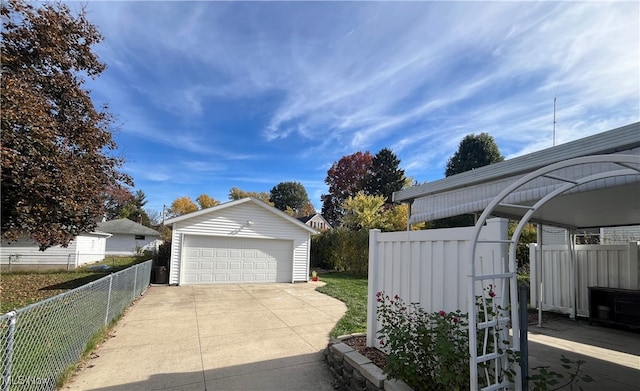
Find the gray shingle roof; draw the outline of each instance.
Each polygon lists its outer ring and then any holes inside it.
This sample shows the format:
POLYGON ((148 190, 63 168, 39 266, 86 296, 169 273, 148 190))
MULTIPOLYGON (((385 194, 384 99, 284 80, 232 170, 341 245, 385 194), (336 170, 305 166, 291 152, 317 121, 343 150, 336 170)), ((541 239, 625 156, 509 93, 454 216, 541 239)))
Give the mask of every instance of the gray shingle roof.
POLYGON ((132 234, 137 235, 160 236, 160 233, 152 229, 137 223, 128 219, 117 219, 104 222, 98 223, 98 230, 109 233, 114 234, 132 234))

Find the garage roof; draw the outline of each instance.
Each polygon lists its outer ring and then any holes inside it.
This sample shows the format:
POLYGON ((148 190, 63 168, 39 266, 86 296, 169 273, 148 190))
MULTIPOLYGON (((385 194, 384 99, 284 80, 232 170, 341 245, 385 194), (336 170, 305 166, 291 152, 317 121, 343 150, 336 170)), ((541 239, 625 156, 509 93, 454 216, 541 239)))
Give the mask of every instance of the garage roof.
MULTIPOLYGON (((410 221, 411 224, 464 214, 482 212, 495 196, 511 184, 528 174, 553 165, 560 166, 568 160, 578 158, 573 166, 559 168, 520 187, 504 200, 504 204, 532 205, 546 195, 569 181, 577 181, 588 176, 598 174, 607 177, 580 185, 554 198, 535 212, 530 221, 569 228, 584 228, 640 224, 640 121, 629 125, 533 153, 393 193, 395 202, 412 203, 410 221), (608 158, 596 159, 585 159, 594 156, 612 154, 629 155, 631 162, 622 164, 606 162, 608 158)), ((527 209, 503 206, 496 209, 493 214, 497 216, 519 219, 527 209)))
POLYGON ((298 220, 288 215, 282 211, 254 197, 247 197, 242 199, 232 201, 209 208, 190 213, 172 218, 165 221, 165 225, 173 225, 174 223, 188 219, 205 214, 222 210, 249 202, 259 206, 279 217, 284 219, 301 228, 308 231, 313 234, 315 234, 319 232, 298 220))
POLYGON ((137 235, 160 236, 160 233, 157 231, 128 219, 124 218, 122 219, 117 219, 98 223, 98 229, 101 231, 106 232, 110 234, 132 234, 137 235))

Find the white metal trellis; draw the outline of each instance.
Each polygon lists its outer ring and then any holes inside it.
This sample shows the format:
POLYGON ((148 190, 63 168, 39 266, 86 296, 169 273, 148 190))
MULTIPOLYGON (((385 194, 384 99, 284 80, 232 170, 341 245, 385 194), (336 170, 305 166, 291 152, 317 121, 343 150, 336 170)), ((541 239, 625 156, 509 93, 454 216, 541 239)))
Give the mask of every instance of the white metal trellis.
MULTIPOLYGON (((520 348, 517 288, 516 249, 519 238, 525 226, 537 211, 550 200, 580 185, 606 178, 640 174, 640 155, 609 154, 580 157, 552 164, 525 175, 507 187, 490 202, 477 221, 472 242, 470 258, 471 268, 469 298, 470 389, 494 390, 510 388, 511 384, 503 372, 510 366, 507 347, 518 353, 520 348), (525 211, 511 238, 505 241, 498 241, 509 246, 509 257, 500 273, 482 274, 482 268, 476 268, 482 263, 482 259, 477 258, 477 245, 486 241, 479 240, 480 229, 499 206, 521 209, 525 211), (508 196, 524 185, 542 176, 559 182, 560 186, 542 197, 532 205, 516 204, 508 204, 503 202, 508 196), (555 171, 567 167, 585 165, 595 163, 614 163, 617 168, 593 174, 589 174, 576 178, 568 178, 549 174, 555 171), (512 326, 512 339, 511 346, 507 346, 508 335, 506 330, 509 320, 512 326), (497 286, 501 291, 500 296, 494 293, 497 286), (489 299, 485 293, 488 289, 492 292, 489 299), (479 314, 483 314, 482 319, 478 319, 479 314)), ((520 369, 516 364, 513 388, 520 391, 522 386, 520 369)))

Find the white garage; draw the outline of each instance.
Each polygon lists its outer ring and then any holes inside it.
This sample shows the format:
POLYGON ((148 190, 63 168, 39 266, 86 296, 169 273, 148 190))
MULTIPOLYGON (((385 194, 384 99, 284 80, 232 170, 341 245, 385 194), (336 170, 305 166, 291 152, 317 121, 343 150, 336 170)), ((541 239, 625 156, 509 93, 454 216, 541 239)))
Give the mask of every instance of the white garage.
POLYGON ((275 208, 255 198, 246 198, 171 219, 164 222, 172 227, 172 245, 169 278, 169 284, 203 284, 289 282, 308 281, 309 269, 310 236, 315 230, 275 208))
POLYGON ((186 235, 184 247, 184 284, 258 282, 290 282, 292 274, 292 241, 288 240, 254 239, 247 239, 186 235))

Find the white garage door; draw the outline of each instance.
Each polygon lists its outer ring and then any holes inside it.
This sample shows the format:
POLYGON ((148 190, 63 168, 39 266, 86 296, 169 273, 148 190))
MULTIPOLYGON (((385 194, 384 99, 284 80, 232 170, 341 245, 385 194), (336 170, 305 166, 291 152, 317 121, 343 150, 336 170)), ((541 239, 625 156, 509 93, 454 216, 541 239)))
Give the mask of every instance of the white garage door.
POLYGON ((290 282, 292 278, 292 242, 283 240, 230 238, 184 235, 183 284, 241 283, 246 282, 290 282))

